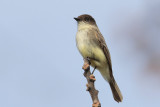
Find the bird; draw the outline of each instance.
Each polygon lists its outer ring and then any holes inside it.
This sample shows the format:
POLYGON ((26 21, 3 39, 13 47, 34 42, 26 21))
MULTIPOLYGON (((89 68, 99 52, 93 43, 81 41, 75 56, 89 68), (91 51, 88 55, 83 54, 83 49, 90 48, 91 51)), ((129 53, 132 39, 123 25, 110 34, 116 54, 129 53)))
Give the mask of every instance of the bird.
POLYGON ((114 78, 113 73, 110 53, 105 41, 105 40, 98 27, 94 18, 90 15, 86 14, 83 14, 74 19, 77 21, 77 26, 76 41, 76 45, 80 53, 84 59, 89 57, 91 65, 94 69, 94 70, 96 69, 100 72, 102 76, 109 84, 112 91, 113 96, 114 100, 118 102, 122 102, 123 98, 123 97, 119 88, 114 78))

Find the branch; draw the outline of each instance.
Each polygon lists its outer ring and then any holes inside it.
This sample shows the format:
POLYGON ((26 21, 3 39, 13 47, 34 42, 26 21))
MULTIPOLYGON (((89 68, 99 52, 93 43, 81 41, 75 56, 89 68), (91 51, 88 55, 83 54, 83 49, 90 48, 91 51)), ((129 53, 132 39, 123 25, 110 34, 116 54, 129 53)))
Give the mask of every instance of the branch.
POLYGON ((86 86, 87 86, 87 92, 88 90, 92 99, 93 105, 92 103, 92 107, 101 107, 101 105, 98 98, 98 90, 95 89, 94 82, 96 80, 94 75, 92 73, 91 75, 90 68, 90 63, 89 59, 84 59, 84 64, 82 68, 83 68, 85 72, 84 71, 84 76, 85 76, 88 82, 86 86))

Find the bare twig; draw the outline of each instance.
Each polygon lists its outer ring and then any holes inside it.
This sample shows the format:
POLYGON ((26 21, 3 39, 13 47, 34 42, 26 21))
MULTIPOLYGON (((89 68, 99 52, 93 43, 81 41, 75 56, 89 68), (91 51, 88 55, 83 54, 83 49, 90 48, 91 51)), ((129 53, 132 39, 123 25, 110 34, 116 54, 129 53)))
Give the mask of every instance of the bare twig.
POLYGON ((91 75, 90 68, 90 63, 89 59, 84 59, 84 64, 82 68, 83 68, 85 72, 84 71, 84 76, 85 76, 88 82, 86 86, 87 86, 87 91, 89 91, 91 97, 93 102, 92 107, 101 107, 101 105, 98 98, 98 90, 95 89, 94 82, 96 80, 94 75, 92 73, 91 75))

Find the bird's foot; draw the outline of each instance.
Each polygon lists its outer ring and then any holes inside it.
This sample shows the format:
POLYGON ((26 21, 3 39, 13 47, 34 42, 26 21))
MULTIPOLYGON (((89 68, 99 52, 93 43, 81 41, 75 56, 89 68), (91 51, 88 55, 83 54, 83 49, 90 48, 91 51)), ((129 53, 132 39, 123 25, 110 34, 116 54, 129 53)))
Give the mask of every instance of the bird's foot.
POLYGON ((91 65, 90 60, 90 58, 88 57, 86 58, 84 58, 84 62, 85 62, 82 68, 82 69, 86 70, 90 68, 90 63, 91 65))
POLYGON ((96 81, 95 77, 92 73, 89 77, 91 82, 92 80, 93 82, 96 81))

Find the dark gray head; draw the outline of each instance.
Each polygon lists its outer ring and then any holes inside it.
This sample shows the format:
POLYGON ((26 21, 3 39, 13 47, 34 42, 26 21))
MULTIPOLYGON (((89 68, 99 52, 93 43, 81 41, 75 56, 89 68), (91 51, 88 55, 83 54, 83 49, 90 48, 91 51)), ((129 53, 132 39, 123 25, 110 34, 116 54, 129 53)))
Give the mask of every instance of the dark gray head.
POLYGON ((84 14, 82 15, 81 15, 76 18, 74 18, 78 23, 81 22, 83 22, 91 24, 96 24, 96 23, 93 17, 89 15, 85 14, 84 14))

